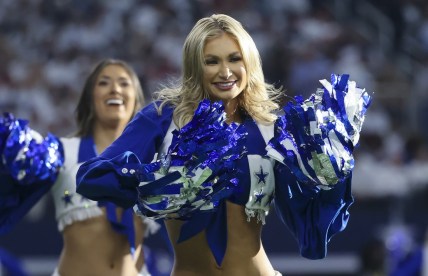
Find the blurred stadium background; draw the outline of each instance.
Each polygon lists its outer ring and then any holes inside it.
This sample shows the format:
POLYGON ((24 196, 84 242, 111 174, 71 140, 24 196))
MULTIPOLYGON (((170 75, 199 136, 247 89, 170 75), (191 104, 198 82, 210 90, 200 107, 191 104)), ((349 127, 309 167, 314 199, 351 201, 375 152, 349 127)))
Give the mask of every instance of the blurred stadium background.
MULTIPOLYGON (((253 37, 262 56, 264 71, 268 81, 285 87, 289 96, 301 94, 306 98, 319 86, 318 79, 329 79, 331 73, 349 73, 359 86, 375 92, 372 106, 368 113, 356 157, 353 187, 356 202, 351 208, 351 217, 347 230, 331 239, 328 258, 321 261, 309 261, 299 257, 296 243, 286 228, 280 223, 272 209, 264 233, 265 246, 275 267, 286 275, 386 275, 397 263, 410 260, 425 243, 428 220, 428 28, 428 2, 424 0, 243 0, 92 0, 1 0, 0 8, 0 112, 13 112, 17 117, 30 119, 32 128, 44 134, 50 132, 59 136, 70 135, 74 130, 74 111, 85 77, 96 62, 103 58, 112 57, 126 60, 137 70, 148 102, 160 83, 180 73, 182 45, 187 34, 198 18, 216 13, 226 13, 241 21, 253 37)), ((62 242, 57 230, 50 196, 46 196, 9 234, 0 237, 0 247, 22 261, 30 275, 50 275, 56 265, 62 242)), ((147 241, 159 267, 167 272, 171 264, 171 257, 159 234, 147 241)))

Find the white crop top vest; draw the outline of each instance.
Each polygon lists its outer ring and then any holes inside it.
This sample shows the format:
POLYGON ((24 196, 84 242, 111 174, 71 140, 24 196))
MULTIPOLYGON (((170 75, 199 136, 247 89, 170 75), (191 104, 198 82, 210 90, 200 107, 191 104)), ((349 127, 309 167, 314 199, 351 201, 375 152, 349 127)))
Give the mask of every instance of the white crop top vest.
POLYGON ((102 211, 98 206, 97 202, 86 198, 76 192, 76 174, 78 169, 81 164, 77 164, 81 139, 77 137, 72 138, 62 138, 60 139, 63 144, 65 160, 63 168, 62 168, 56 181, 51 190, 55 206, 56 216, 59 231, 62 232, 65 227, 76 221, 80 221, 103 215, 102 211))

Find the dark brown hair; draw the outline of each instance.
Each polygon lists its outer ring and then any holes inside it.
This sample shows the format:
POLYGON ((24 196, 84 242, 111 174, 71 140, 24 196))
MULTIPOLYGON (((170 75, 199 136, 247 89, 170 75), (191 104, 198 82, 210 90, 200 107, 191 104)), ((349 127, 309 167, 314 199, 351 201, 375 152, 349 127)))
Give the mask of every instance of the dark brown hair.
POLYGON ((77 130, 75 134, 77 136, 84 137, 92 134, 95 118, 95 111, 93 99, 93 92, 99 75, 104 68, 110 65, 118 65, 126 70, 130 77, 136 93, 136 98, 133 115, 135 115, 144 104, 144 97, 138 76, 134 70, 125 61, 114 59, 105 59, 97 64, 86 79, 79 101, 75 111, 76 116, 77 130))

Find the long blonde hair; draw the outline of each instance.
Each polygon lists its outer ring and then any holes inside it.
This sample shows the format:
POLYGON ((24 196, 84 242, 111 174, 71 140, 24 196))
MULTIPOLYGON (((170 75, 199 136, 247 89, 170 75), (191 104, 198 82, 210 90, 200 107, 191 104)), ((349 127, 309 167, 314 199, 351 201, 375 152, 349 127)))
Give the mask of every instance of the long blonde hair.
POLYGON ((276 118, 274 111, 278 109, 277 99, 281 96, 282 90, 276 88, 272 85, 265 82, 259 52, 252 38, 238 21, 229 16, 221 14, 214 14, 212 16, 200 19, 195 25, 185 40, 182 53, 183 63, 182 79, 178 84, 166 87, 155 93, 156 98, 161 102, 158 108, 160 113, 163 106, 167 104, 175 107, 173 116, 175 124, 180 128, 190 121, 196 108, 201 100, 209 98, 208 92, 203 87, 204 46, 208 40, 218 37, 224 33, 228 34, 232 38, 237 42, 240 48, 247 73, 248 79, 248 83, 244 90, 238 97, 238 108, 245 110, 253 119, 260 123, 268 124, 273 122, 276 118))

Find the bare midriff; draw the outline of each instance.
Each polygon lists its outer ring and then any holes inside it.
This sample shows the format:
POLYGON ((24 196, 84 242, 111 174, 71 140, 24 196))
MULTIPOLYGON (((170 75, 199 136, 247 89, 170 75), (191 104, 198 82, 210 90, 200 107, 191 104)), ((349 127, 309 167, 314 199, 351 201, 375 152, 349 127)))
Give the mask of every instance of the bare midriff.
MULTIPOLYGON (((81 221, 75 222, 64 229, 63 234, 63 247, 58 266, 58 271, 61 276, 75 275, 84 276, 94 275, 117 276, 128 276, 138 275, 138 271, 141 267, 143 263, 143 256, 141 250, 141 245, 137 245, 135 258, 131 256, 129 243, 126 236, 118 233, 113 230, 105 215, 81 221)), ((135 242, 142 241, 144 227, 140 218, 135 217, 134 222, 136 237, 135 242)))
MULTIPOLYGON (((275 274, 274 270, 264 250, 261 240, 261 231, 262 227, 261 222, 257 222, 257 219, 253 218, 248 222, 244 207, 233 203, 227 202, 227 231, 228 235, 226 252, 221 266, 218 266, 206 240, 205 232, 202 232, 190 239, 179 244, 173 243, 175 254, 174 267, 171 275, 176 276, 187 276, 200 275, 215 276, 219 275, 250 276, 271 276, 275 274)), ((171 242, 178 239, 182 222, 175 220, 165 220, 171 242)))

